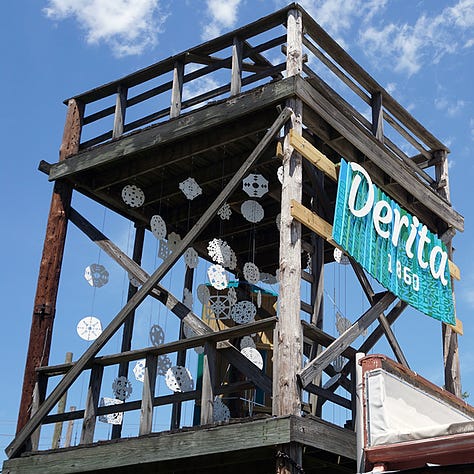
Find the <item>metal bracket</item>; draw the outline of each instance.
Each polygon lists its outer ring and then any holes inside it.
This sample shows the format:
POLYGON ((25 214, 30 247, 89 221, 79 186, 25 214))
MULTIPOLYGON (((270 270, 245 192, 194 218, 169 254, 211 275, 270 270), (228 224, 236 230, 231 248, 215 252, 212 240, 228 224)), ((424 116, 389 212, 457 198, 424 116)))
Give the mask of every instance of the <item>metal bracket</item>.
POLYGON ((52 317, 53 313, 53 309, 50 305, 42 304, 40 305, 36 305, 34 308, 34 312, 32 313, 36 316, 45 317, 52 317))

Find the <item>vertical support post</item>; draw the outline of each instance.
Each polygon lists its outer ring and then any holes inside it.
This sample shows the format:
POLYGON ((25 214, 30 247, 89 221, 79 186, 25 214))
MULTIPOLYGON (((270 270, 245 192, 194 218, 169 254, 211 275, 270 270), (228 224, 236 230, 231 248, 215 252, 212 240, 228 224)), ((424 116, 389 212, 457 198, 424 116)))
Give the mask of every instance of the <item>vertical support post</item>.
MULTIPOLYGON (((273 415, 301 415, 301 390, 296 375, 302 364, 302 332, 300 316, 301 256, 301 224, 292 218, 290 212, 290 202, 292 198, 301 203, 302 191, 302 156, 295 152, 289 142, 289 132, 293 128, 298 134, 302 134, 302 101, 295 97, 287 100, 287 106, 293 110, 291 121, 286 125, 283 146, 283 178, 281 202, 280 263, 280 281, 279 320, 276 326, 274 342, 273 415)), ((300 74, 302 70, 302 16, 300 10, 293 9, 288 11, 287 24, 287 77, 300 74)), ((302 462, 301 444, 293 443, 281 446, 280 452, 284 457, 278 457, 276 464, 276 473, 281 474, 295 473, 302 462)))
MULTIPOLYGON (((52 441, 52 449, 56 449, 60 447, 60 443, 62 432, 63 422, 59 422, 55 424, 55 426, 52 441)), ((67 393, 66 391, 58 403, 57 413, 60 414, 64 413, 65 411, 67 400, 67 393)), ((67 352, 65 358, 65 363, 72 363, 73 352, 67 352)))
POLYGON ((377 139, 383 143, 384 139, 383 120, 382 95, 383 94, 379 91, 373 93, 371 98, 372 120, 372 133, 377 139))
MULTIPOLYGON (((443 352, 444 366, 444 371, 445 389, 459 397, 463 396, 462 395, 460 368, 458 341, 456 332, 448 325, 442 323, 443 352)), ((438 184, 438 193, 450 202, 450 192, 447 154, 446 150, 440 150, 435 153, 435 158, 438 158, 438 162, 435 167, 436 181, 438 184)), ((450 238, 446 245, 448 251, 448 255, 451 260, 453 259, 453 254, 452 239, 450 238)), ((454 280, 451 276, 451 282, 454 302, 454 280)))
MULTIPOLYGON (((36 367, 48 365, 58 289, 65 243, 68 219, 67 217, 71 201, 72 189, 68 182, 56 181, 54 186, 40 265, 31 326, 29 344, 26 361, 21 399, 17 425, 17 433, 23 428, 30 418, 30 412, 36 378, 36 367)), ((68 104, 68 109, 59 157, 60 162, 79 151, 80 140, 84 111, 84 105, 72 98, 68 104)))
POLYGON ((242 75, 242 59, 243 45, 237 36, 233 38, 232 59, 231 85, 230 96, 238 95, 241 91, 242 75))
POLYGON ((365 439, 364 432, 364 409, 363 378, 362 367, 360 364, 360 360, 366 355, 362 353, 357 353, 355 359, 355 373, 356 395, 356 414, 355 421, 356 441, 357 473, 361 473, 365 472, 364 449, 364 443, 365 439))
POLYGON ((217 355, 216 344, 213 342, 206 342, 204 348, 203 373, 202 384, 201 407, 201 425, 208 424, 213 422, 213 410, 214 394, 216 383, 217 359, 217 355))
MULTIPOLYGON (((134 319, 135 315, 135 309, 129 315, 125 321, 123 327, 122 341, 121 348, 121 352, 125 352, 131 350, 131 346, 133 334, 134 319)), ((145 232, 145 226, 137 226, 136 228, 133 252, 132 259, 140 266, 143 252, 145 232)), ((127 362, 122 362, 119 364, 118 377, 128 377, 129 363, 127 362)), ((116 439, 121 437, 122 428, 122 424, 117 425, 113 425, 112 429, 111 438, 116 439)), ((138 289, 130 283, 128 289, 127 302, 134 296, 138 289)))
MULTIPOLYGON (((39 407, 44 400, 46 395, 48 378, 44 374, 40 374, 35 385, 33 396, 33 401, 31 410, 33 415, 37 411, 39 407)), ((41 424, 34 432, 31 437, 31 450, 38 450, 41 430, 41 424)))
MULTIPOLYGON (((64 445, 64 447, 70 447, 71 445, 72 436, 74 424, 74 420, 72 419, 73 420, 69 420, 67 427, 64 445)), ((73 412, 76 410, 76 406, 71 406, 69 411, 73 412)))
MULTIPOLYGON (((172 404, 171 425, 171 430, 180 428, 181 416, 181 412, 182 402, 176 402, 172 404)), ((188 290, 192 292, 194 275, 194 269, 187 267, 186 270, 184 282, 183 297, 183 303, 184 301, 184 291, 188 290)), ((182 350, 177 352, 177 365, 184 366, 186 361, 186 350, 182 350)), ((183 327, 184 323, 181 319, 180 324, 180 333, 179 335, 180 339, 184 338, 184 329, 183 327)))
POLYGON ((117 90, 115 111, 114 120, 113 133, 112 138, 118 138, 123 134, 124 128, 126 110, 128 89, 125 85, 119 85, 117 90))
POLYGON ((182 102, 183 81, 184 77, 184 62, 181 60, 177 60, 174 65, 173 76, 172 90, 171 97, 170 118, 174 118, 179 116, 181 112, 182 102))
POLYGON ((99 399, 103 373, 103 366, 96 364, 94 364, 91 370, 90 378, 83 421, 80 444, 88 444, 93 442, 99 399))
POLYGON ((153 355, 147 355, 146 359, 142 399, 140 418, 139 436, 145 435, 151 433, 153 424, 153 403, 155 391, 157 368, 157 356, 153 355))

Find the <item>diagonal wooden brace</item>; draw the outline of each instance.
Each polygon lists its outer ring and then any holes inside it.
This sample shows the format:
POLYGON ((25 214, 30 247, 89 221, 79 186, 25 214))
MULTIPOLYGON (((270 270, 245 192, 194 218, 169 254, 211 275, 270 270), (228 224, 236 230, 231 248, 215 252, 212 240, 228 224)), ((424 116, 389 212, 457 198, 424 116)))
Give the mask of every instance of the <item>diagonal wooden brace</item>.
POLYGON ((314 380, 315 376, 329 364, 333 360, 338 356, 366 329, 374 322, 377 318, 397 297, 389 292, 385 292, 381 298, 356 321, 340 336, 315 358, 311 361, 297 374, 303 387, 307 386, 314 380))
POLYGON ((28 422, 7 447, 5 451, 9 458, 17 456, 25 449, 25 445, 33 432, 41 423, 42 419, 46 416, 81 373, 90 361, 105 345, 120 327, 132 311, 136 309, 176 262, 215 215, 222 204, 235 190, 253 165, 292 114, 292 110, 287 107, 280 114, 253 151, 214 201, 178 245, 174 252, 164 261, 144 283, 134 296, 127 302, 101 334, 89 347, 79 359, 72 369, 66 374, 28 422))

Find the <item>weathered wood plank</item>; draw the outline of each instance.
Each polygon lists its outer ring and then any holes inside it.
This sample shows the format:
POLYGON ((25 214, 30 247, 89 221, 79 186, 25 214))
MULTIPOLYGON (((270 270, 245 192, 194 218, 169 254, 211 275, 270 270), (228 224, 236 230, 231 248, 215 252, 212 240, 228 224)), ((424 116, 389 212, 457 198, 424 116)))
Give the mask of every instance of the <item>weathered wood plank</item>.
POLYGON ((122 85, 119 85, 117 91, 116 103, 115 107, 114 122, 112 136, 113 138, 117 138, 121 136, 124 130, 125 117, 126 113, 127 100, 128 88, 122 85))
POLYGON ((297 77, 298 85, 297 89, 299 97, 355 146, 373 162, 416 198, 449 225, 461 231, 464 227, 464 218, 452 208, 449 203, 432 189, 423 185, 405 163, 396 162, 376 139, 362 127, 353 123, 338 110, 307 82, 297 77))
POLYGON ((316 395, 345 408, 351 410, 351 401, 348 399, 336 394, 331 391, 325 389, 310 382, 305 388, 305 390, 311 393, 316 395))
POLYGON ((384 141, 383 118, 382 93, 379 91, 375 91, 372 95, 371 100, 372 122, 372 133, 377 139, 383 143, 384 141))
POLYGON ((216 126, 256 111, 263 107, 278 103, 295 93, 295 78, 289 78, 284 80, 262 86, 246 93, 204 109, 195 111, 191 114, 177 118, 170 122, 163 123, 142 131, 140 133, 122 137, 119 141, 105 144, 95 149, 83 152, 68 160, 67 164, 59 163, 53 164, 50 171, 49 179, 54 180, 72 175, 113 161, 136 152, 148 149, 173 141, 182 139, 197 132, 201 133, 216 126))
POLYGON ((338 171, 334 163, 318 150, 307 140, 293 130, 290 130, 290 145, 294 147, 300 154, 320 170, 324 172, 328 177, 337 182, 338 178, 338 171))
POLYGON ((170 118, 174 118, 179 116, 181 112, 184 71, 184 62, 180 60, 175 62, 173 70, 173 77, 171 99, 170 118))
POLYGON ((305 387, 310 383, 318 372, 319 372, 346 349, 363 331, 369 327, 382 311, 383 311, 397 298, 392 293, 386 292, 379 300, 376 304, 371 307, 340 336, 314 359, 311 361, 298 373, 301 383, 305 387))
POLYGON ((88 444, 93 442, 98 407, 104 367, 96 364, 92 367, 89 384, 86 403, 80 441, 80 444, 88 444))
POLYGON ((232 54, 232 62, 231 83, 230 92, 231 96, 237 95, 241 92, 242 76, 242 61, 243 45, 238 37, 234 37, 233 41, 232 54))
POLYGON ((142 394, 142 400, 140 414, 140 419, 139 436, 148 434, 152 432, 153 422, 153 403, 155 391, 157 368, 157 357, 153 355, 149 354, 146 357, 144 380, 142 394))
POLYGON ((207 341, 204 346, 203 373, 202 382, 201 405, 201 417, 200 421, 202 425, 213 423, 214 419, 214 405, 215 389, 217 385, 217 352, 215 343, 207 341))

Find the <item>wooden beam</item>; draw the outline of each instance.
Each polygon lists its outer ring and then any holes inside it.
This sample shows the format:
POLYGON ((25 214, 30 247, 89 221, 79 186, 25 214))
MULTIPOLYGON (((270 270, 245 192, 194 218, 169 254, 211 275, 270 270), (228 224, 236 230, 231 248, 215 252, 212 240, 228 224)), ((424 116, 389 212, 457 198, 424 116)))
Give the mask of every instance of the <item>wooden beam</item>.
MULTIPOLYGON (((48 365, 53 327, 56 310, 56 302, 65 244, 68 220, 67 220, 72 194, 72 188, 68 183, 60 182, 55 185, 53 190, 37 283, 23 383, 17 426, 17 433, 26 425, 30 416, 30 411, 36 379, 35 370, 37 366, 48 365)), ((69 101, 59 158, 60 162, 64 162, 72 155, 78 152, 81 133, 84 108, 83 104, 73 99, 69 101)))
POLYGON ((336 394, 329 390, 323 388, 312 383, 309 383, 305 388, 305 390, 313 394, 323 398, 329 401, 345 408, 349 410, 351 409, 351 401, 348 399, 336 394))
POLYGON ((145 435, 152 432, 153 424, 153 403, 155 396, 155 391, 157 371, 157 364, 158 360, 157 356, 150 354, 146 356, 143 388, 142 393, 142 400, 140 412, 140 417, 139 436, 145 435))
POLYGON ((217 386, 217 352, 215 343, 209 341, 204 344, 203 372, 201 402, 201 417, 200 419, 201 425, 209 424, 214 422, 214 404, 215 390, 217 386))
POLYGON ((338 178, 338 171, 334 163, 318 150, 307 140, 293 130, 290 130, 290 145, 294 147, 296 151, 309 161, 320 170, 325 173, 328 177, 337 182, 338 178))
POLYGON ((179 116, 181 112, 182 102, 183 81, 184 73, 184 62, 181 60, 177 60, 174 65, 173 72, 173 81, 172 86, 171 99, 170 118, 175 118, 179 116))
POLYGON ((88 444, 93 442, 98 407, 104 367, 95 363, 92 368, 89 383, 85 408, 84 417, 81 434, 80 444, 88 444))
POLYGON ((397 297, 388 291, 383 296, 356 321, 340 336, 314 359, 307 364, 298 374, 303 387, 306 387, 320 371, 345 350, 363 331, 369 327, 382 311, 384 311, 397 297))
POLYGON ((230 92, 231 96, 237 95, 241 92, 242 76, 242 61, 243 45, 238 37, 234 37, 233 41, 232 54, 232 62, 231 83, 230 92))
POLYGON ((114 122, 112 136, 112 138, 116 138, 120 137, 123 133, 125 120, 127 99, 128 90, 126 86, 119 85, 117 89, 116 103, 115 107, 114 122))
POLYGON ((376 139, 384 143, 383 117, 383 113, 382 94, 380 91, 377 91, 372 94, 371 100, 372 120, 372 132, 376 139))

